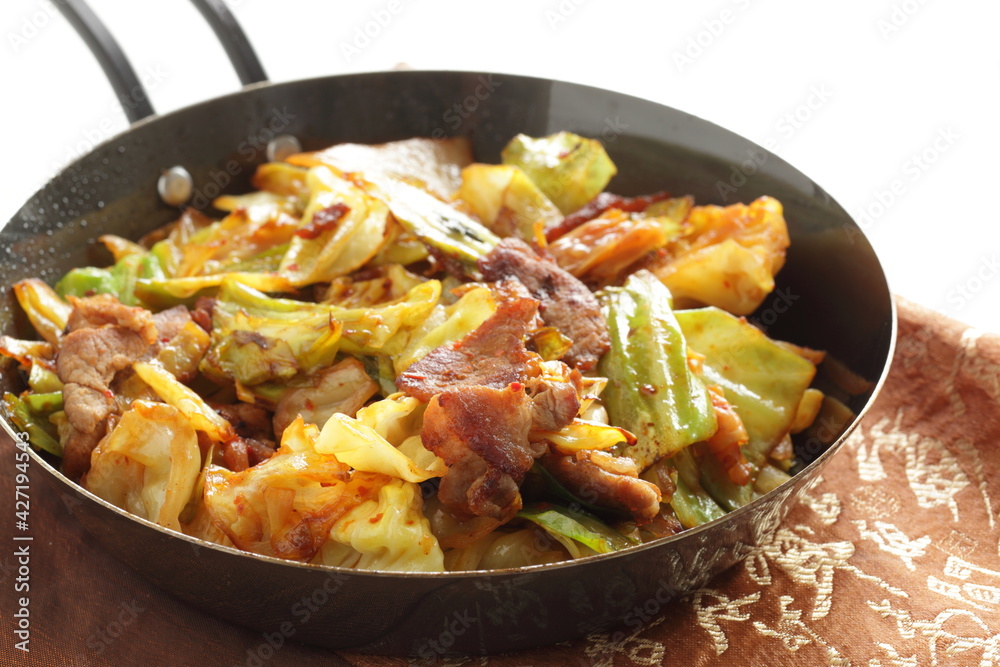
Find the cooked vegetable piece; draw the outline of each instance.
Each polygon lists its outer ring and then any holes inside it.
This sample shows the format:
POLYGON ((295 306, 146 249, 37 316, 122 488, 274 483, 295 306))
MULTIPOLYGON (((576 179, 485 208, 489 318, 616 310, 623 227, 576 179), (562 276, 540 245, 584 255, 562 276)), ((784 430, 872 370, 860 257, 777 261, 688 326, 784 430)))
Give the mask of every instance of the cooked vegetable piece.
POLYGON ((773 198, 762 197, 749 204, 734 204, 728 207, 708 206, 693 207, 686 218, 685 234, 668 248, 666 256, 651 269, 673 293, 678 306, 707 305, 717 306, 737 315, 746 315, 752 312, 774 288, 774 276, 783 265, 789 238, 781 204, 773 198))
POLYGON ((136 281, 135 292, 137 297, 148 306, 159 309, 181 304, 192 305, 198 296, 213 293, 226 281, 237 282, 253 289, 270 292, 290 291, 293 287, 288 278, 273 273, 236 272, 191 277, 158 279, 140 279, 136 281))
POLYGON ((452 137, 440 139, 413 138, 373 145, 342 143, 317 152, 293 155, 287 159, 292 164, 311 167, 321 164, 329 166, 341 172, 363 173, 368 178, 389 176, 412 181, 441 197, 450 197, 460 187, 460 169, 472 162, 472 149, 470 141, 465 137, 452 137))
POLYGON ((584 205, 602 191, 617 171, 599 140, 586 138, 567 132, 560 132, 546 137, 534 138, 521 134, 512 139, 502 151, 503 164, 519 166, 549 199, 565 214, 571 213, 584 205))
POLYGON ((57 456, 62 456, 63 448, 54 428, 48 424, 48 420, 43 416, 35 413, 26 401, 12 393, 8 392, 3 395, 3 405, 6 416, 19 430, 27 434, 29 442, 36 447, 57 456))
POLYGON ((749 436, 749 444, 742 449, 748 460, 759 467, 769 450, 787 434, 797 413, 799 404, 815 373, 815 366, 804 358, 770 340, 764 333, 744 320, 716 308, 676 311, 677 320, 690 347, 704 356, 703 370, 705 382, 722 387, 727 400, 736 408, 749 436))
POLYGON ((282 260, 279 272, 297 286, 329 281, 339 276, 345 275, 365 264, 381 247, 386 234, 389 210, 383 202, 369 195, 358 186, 336 174, 329 167, 321 166, 310 169, 307 179, 311 197, 302 217, 301 224, 290 240, 288 249, 282 260))
POLYGON ((436 459, 439 463, 434 470, 423 469, 401 451, 393 446, 371 427, 342 414, 334 414, 325 424, 316 445, 316 451, 322 454, 336 455, 337 459, 349 465, 356 470, 383 474, 410 482, 422 482, 433 477, 439 477, 447 471, 442 460, 436 459))
POLYGON ((610 380, 604 394, 604 400, 611 422, 635 434, 638 442, 624 450, 643 470, 661 457, 668 456, 696 442, 709 438, 718 428, 706 387, 692 372, 688 364, 687 344, 670 306, 670 293, 650 272, 640 271, 629 277, 623 287, 604 290, 603 302, 612 342, 611 350, 601 360, 597 369, 610 380))
POLYGON ((394 478, 378 489, 377 497, 367 500, 350 510, 332 525, 329 538, 314 561, 326 565, 398 572, 441 572, 444 568, 443 555, 437 539, 431 531, 429 522, 422 511, 423 505, 420 487, 416 484, 394 478))
POLYGON ((50 287, 40 279, 25 279, 14 284, 13 289, 16 298, 35 330, 44 340, 53 345, 58 345, 72 309, 69 303, 64 300, 50 287))
POLYGON ((598 553, 606 553, 622 549, 637 544, 608 526, 599 519, 581 510, 575 510, 548 503, 541 503, 527 506, 518 512, 517 516, 537 524, 554 536, 569 538, 581 543, 598 553))
POLYGON ((283 433, 281 445, 275 456, 238 474, 217 466, 209 466, 205 476, 205 505, 214 523, 222 529, 238 548, 256 553, 307 562, 317 554, 330 537, 330 529, 336 521, 352 509, 377 494, 379 488, 391 480, 387 476, 370 473, 350 473, 349 467, 332 456, 315 452, 316 428, 297 420, 283 433))
POLYGON ((690 488, 685 481, 678 476, 676 483, 676 489, 670 502, 671 506, 684 528, 692 528, 725 516, 725 511, 700 487, 690 488))
POLYGON ((137 375, 153 389, 161 399, 178 410, 189 422, 194 429, 205 432, 213 441, 226 442, 235 438, 236 434, 231 424, 213 409, 195 392, 178 381, 175 376, 158 363, 137 362, 132 365, 137 375))
POLYGON ((659 221, 645 219, 637 219, 628 214, 613 208, 559 238, 548 247, 548 251, 561 267, 588 284, 601 286, 616 283, 633 264, 654 250, 665 245, 669 238, 659 221))
POLYGON ((539 190, 537 185, 518 167, 511 165, 494 165, 477 163, 462 169, 462 185, 457 196, 469 206, 483 224, 499 236, 518 236, 526 241, 531 242, 543 236, 545 230, 558 224, 563 218, 558 208, 539 190))
POLYGON ((397 333, 418 326, 436 304, 440 295, 440 282, 431 280, 418 284, 402 299, 369 308, 346 309, 331 305, 308 303, 286 299, 274 299, 234 281, 224 282, 213 311, 213 344, 202 365, 202 371, 217 377, 233 378, 248 386, 279 379, 287 380, 300 373, 308 374, 332 364, 335 354, 344 347, 358 354, 377 352, 397 333))
POLYGON ((382 178, 371 186, 376 196, 386 202, 396 219, 412 234, 431 248, 469 267, 474 267, 476 260, 490 251, 501 239, 470 217, 419 188, 394 178, 382 178))
POLYGON ((107 269, 92 267, 75 268, 68 272, 55 286, 56 292, 63 297, 71 296, 82 297, 98 294, 110 294, 126 305, 140 305, 140 300, 135 293, 138 279, 163 279, 163 272, 158 259, 149 252, 126 254, 111 267, 107 269))
POLYGON ((201 466, 201 457, 196 434, 189 421, 180 411, 166 404, 136 401, 106 438, 102 440, 92 454, 92 464, 86 478, 86 488, 103 499, 136 515, 177 531, 181 530, 179 517, 191 497, 201 466))
POLYGON ((532 438, 544 439, 549 441, 556 450, 566 454, 570 454, 580 450, 608 450, 619 444, 634 445, 636 440, 632 434, 621 428, 575 418, 573 422, 559 431, 536 431, 532 432, 532 438))

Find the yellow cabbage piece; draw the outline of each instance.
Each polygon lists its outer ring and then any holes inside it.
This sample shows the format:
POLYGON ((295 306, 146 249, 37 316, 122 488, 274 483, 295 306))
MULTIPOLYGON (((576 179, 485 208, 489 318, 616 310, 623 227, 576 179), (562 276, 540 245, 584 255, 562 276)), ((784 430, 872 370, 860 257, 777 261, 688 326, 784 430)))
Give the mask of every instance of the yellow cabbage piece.
POLYGON ((50 286, 38 279, 31 278, 17 282, 12 286, 15 296, 35 330, 44 340, 53 345, 58 345, 72 310, 72 306, 59 296, 50 286))
POLYGON ((330 540, 324 545, 315 562, 327 565, 373 570, 413 572, 439 572, 444 570, 443 553, 422 510, 423 505, 420 488, 417 484, 394 478, 379 489, 378 496, 355 507, 334 523, 330 531, 330 540))
POLYGON ((679 308, 702 304, 716 306, 737 315, 750 314, 774 288, 773 277, 783 265, 789 239, 781 203, 771 197, 762 197, 749 204, 735 204, 727 207, 709 206, 693 207, 688 214, 685 233, 667 247, 667 256, 665 260, 650 268, 670 290, 679 308))
POLYGON ((326 423, 321 432, 315 451, 334 456, 356 470, 383 474, 410 482, 420 482, 443 475, 446 469, 442 460, 436 458, 432 463, 436 468, 432 470, 422 468, 399 449, 395 447, 372 427, 342 414, 333 414, 326 423))
POLYGON ((332 281, 321 302, 345 308, 370 307, 401 299, 412 289, 427 279, 407 271, 401 264, 388 264, 378 268, 376 276, 365 280, 354 280, 348 277, 338 278, 332 281))
POLYGON ((603 190, 617 170, 600 141, 583 137, 569 132, 560 132, 546 137, 534 138, 519 134, 510 141, 502 151, 502 160, 504 164, 519 166, 536 184, 541 191, 565 214, 575 211, 587 203, 603 190))
POLYGON ((178 410, 190 423, 194 429, 205 432, 213 441, 226 442, 235 438, 236 434, 230 423, 206 403, 200 395, 182 383, 159 363, 137 362, 132 365, 137 375, 153 389, 161 399, 178 410))
POLYGON ((292 239, 280 265, 280 272, 287 277, 297 286, 329 281, 339 276, 345 275, 362 266, 380 250, 386 235, 389 209, 383 202, 370 196, 363 190, 325 166, 310 169, 307 179, 311 197, 303 215, 300 229, 292 239), (327 228, 313 229, 313 223, 320 212, 340 203, 348 208, 341 218, 327 228))
POLYGON ((558 224, 563 217, 560 211, 519 167, 511 165, 494 165, 477 163, 462 169, 462 186, 458 193, 458 198, 467 203, 483 224, 499 236, 519 236, 529 242, 539 237, 546 228, 558 224))
POLYGON ((298 419, 284 431, 280 449, 269 459, 238 474, 217 466, 209 467, 205 476, 205 504, 214 524, 221 528, 238 548, 260 554, 302 561, 311 560, 329 538, 330 529, 334 522, 356 506, 374 496, 379 488, 390 480, 387 476, 369 473, 350 473, 348 466, 332 455, 320 453, 313 449, 316 428, 298 419))
POLYGON ((587 421, 582 419, 574 419, 574 421, 559 431, 533 431, 531 435, 532 439, 547 439, 560 453, 571 454, 581 450, 603 450, 611 448, 620 443, 633 443, 636 437, 623 429, 605 424, 587 421))
POLYGON ((181 530, 179 517, 192 495, 201 467, 201 455, 195 430, 180 411, 166 404, 137 401, 122 416, 115 428, 100 442, 91 455, 91 468, 85 479, 85 487, 96 495, 135 515, 174 530, 181 530))
MULTIPOLYGON (((317 152, 295 154, 286 159, 292 164, 310 167, 318 165, 326 165, 340 172, 360 172, 368 179, 387 176, 403 178, 416 183, 441 197, 451 197, 460 185, 460 169, 472 162, 472 145, 467 137, 451 137, 439 139, 412 138, 375 145, 345 143, 336 145, 317 152)), ((254 185, 260 187, 255 178, 254 185)))

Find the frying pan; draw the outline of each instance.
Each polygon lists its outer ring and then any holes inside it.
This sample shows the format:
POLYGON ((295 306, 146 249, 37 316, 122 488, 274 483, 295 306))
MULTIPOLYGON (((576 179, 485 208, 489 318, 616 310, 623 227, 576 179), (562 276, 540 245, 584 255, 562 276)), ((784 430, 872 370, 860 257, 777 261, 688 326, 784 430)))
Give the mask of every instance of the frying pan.
MULTIPOLYGON (((882 268, 859 226, 821 187, 778 157, 740 136, 683 112, 627 95, 559 81, 494 73, 402 71, 326 77, 279 84, 268 83, 253 51, 221 0, 195 1, 223 42, 246 88, 241 91, 157 117, 119 48, 81 0, 67 0, 59 6, 95 52, 125 105, 132 127, 71 164, 35 193, 0 231, 4 269, 0 302, 0 332, 22 338, 32 336, 10 290, 14 281, 37 276, 53 284, 70 267, 106 262, 91 241, 104 232, 133 239, 176 218, 179 211, 159 199, 156 184, 163 170, 179 164, 192 174, 196 205, 224 192, 246 192, 255 166, 266 160, 265 143, 277 134, 292 134, 309 151, 340 142, 378 143, 411 137, 468 136, 479 161, 497 162, 501 147, 518 132, 539 136, 562 130, 602 139, 620 172, 608 189, 628 196, 659 190, 694 195, 700 203, 731 203, 769 194, 783 202, 792 244, 774 292, 751 318, 773 336, 822 350, 856 393, 839 392, 855 415, 826 421, 820 434, 800 435, 794 444, 802 466, 792 480, 744 507, 706 525, 628 550, 559 564, 470 573, 405 574, 313 566, 249 554, 174 533, 130 515, 77 486, 58 471, 58 462, 32 451, 33 469, 67 500, 77 519, 113 554, 174 595, 208 612, 268 633, 294 628, 297 641, 370 652, 422 656, 510 651, 561 641, 596 630, 630 623, 636 609, 669 612, 671 602, 747 556, 776 529, 788 511, 863 416, 887 374, 895 337, 895 310, 882 268)), ((18 373, 9 367, 0 381, 5 392, 23 389, 18 373)), ((16 430, 4 419, 2 429, 12 439, 16 430)))

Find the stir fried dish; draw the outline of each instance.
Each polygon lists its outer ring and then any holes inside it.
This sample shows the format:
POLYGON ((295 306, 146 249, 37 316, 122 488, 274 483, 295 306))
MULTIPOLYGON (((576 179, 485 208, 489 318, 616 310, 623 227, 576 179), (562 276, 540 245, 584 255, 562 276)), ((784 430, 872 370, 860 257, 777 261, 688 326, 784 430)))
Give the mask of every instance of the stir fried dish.
POLYGON ((787 481, 794 457, 790 436, 815 420, 823 395, 810 386, 823 353, 769 338, 746 319, 773 288, 789 242, 781 204, 770 197, 720 208, 663 192, 628 198, 605 191, 617 169, 599 141, 564 132, 539 139, 520 135, 508 142, 500 164, 475 163, 466 139, 413 139, 374 146, 343 144, 258 166, 251 193, 216 198, 217 220, 187 208, 176 221, 136 241, 106 235, 98 239, 110 254, 109 266, 73 268, 53 287, 35 278, 18 282, 13 291, 38 337, 0 337, 6 372, 22 374, 25 391, 3 397, 5 415, 70 478, 108 502, 165 528, 257 554, 332 566, 397 571, 478 570, 549 563, 623 549, 714 520, 787 481))

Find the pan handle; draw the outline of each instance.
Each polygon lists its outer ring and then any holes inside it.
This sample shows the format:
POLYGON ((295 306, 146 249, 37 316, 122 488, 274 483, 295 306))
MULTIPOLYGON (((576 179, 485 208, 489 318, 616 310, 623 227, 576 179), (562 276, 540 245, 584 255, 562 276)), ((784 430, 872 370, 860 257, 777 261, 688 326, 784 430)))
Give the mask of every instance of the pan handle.
POLYGON ((107 76, 119 100, 130 123, 134 123, 148 116, 153 116, 155 112, 141 83, 116 40, 84 0, 63 0, 55 4, 93 53, 107 76))
MULTIPOLYGON (((114 90, 130 123, 134 123, 155 113, 147 94, 120 46, 98 17, 90 8, 85 0, 59 0, 55 5, 81 37, 99 62, 114 90)), ((267 76, 248 39, 223 0, 190 0, 206 20, 221 43, 243 85, 267 81, 267 76)))
POLYGON ((223 0, 191 0, 192 4, 196 7, 209 24, 224 48, 243 86, 267 81, 267 76, 257 56, 244 32, 223 0))

